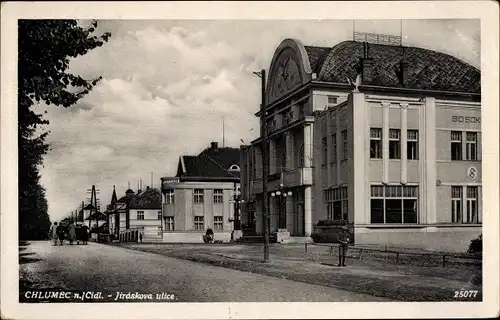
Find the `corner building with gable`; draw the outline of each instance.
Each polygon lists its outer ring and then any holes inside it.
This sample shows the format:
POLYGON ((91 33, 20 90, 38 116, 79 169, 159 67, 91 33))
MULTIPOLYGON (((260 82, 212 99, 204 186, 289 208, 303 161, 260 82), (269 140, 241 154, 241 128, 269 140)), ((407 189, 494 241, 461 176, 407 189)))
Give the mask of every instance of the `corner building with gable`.
MULTIPOLYGON (((447 54, 420 48, 351 41, 344 41, 331 48, 305 46, 298 40, 286 39, 276 49, 269 69, 266 90, 269 173, 268 179, 270 230, 285 242, 298 237, 309 237, 320 220, 346 220, 353 225, 355 244, 372 244, 416 247, 450 251, 466 251, 471 239, 480 235, 482 218, 481 119, 480 70, 447 54)), ((247 146, 242 146, 241 167, 242 197, 246 199, 241 222, 255 234, 262 234, 262 164, 261 141, 260 137, 247 146)))

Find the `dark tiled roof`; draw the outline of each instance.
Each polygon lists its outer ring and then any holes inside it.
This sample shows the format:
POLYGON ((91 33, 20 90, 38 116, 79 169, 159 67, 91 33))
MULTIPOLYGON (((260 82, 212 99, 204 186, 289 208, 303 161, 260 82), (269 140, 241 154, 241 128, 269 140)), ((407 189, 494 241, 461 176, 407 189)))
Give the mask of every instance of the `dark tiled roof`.
POLYGON ((324 61, 324 60, 328 54, 330 52, 331 48, 327 47, 305 46, 306 51, 309 59, 311 68, 313 73, 318 73, 324 61))
POLYGON ((227 170, 234 164, 239 166, 239 158, 240 156, 238 148, 207 148, 197 156, 182 156, 182 160, 180 161, 177 176, 182 177, 218 178, 239 178, 239 172, 231 172, 227 170), (185 168, 185 172, 182 172, 182 161, 184 162, 185 168))
POLYGON ((134 209, 156 209, 161 210, 161 193, 158 189, 150 188, 145 190, 131 199, 129 204, 129 208, 134 209))
POLYGON ((124 196, 117 200, 117 203, 127 203, 136 196, 136 195, 132 193, 128 193, 130 194, 124 196))
MULTIPOLYGON (((412 89, 476 93, 480 93, 480 70, 456 58, 446 54, 430 50, 414 47, 408 47, 374 44, 369 44, 369 57, 373 59, 373 78, 371 82, 365 84, 389 87, 401 87, 397 72, 398 67, 403 55, 403 48, 405 58, 408 63, 408 76, 405 87, 412 89)), ((326 57, 318 74, 318 80, 322 81, 340 83, 347 83, 347 78, 355 80, 360 60, 363 56, 364 46, 363 42, 345 41, 333 47, 326 57)), ((315 65, 319 60, 313 52, 320 52, 316 49, 310 52, 315 65)), ((319 65, 314 66, 319 70, 319 65)))

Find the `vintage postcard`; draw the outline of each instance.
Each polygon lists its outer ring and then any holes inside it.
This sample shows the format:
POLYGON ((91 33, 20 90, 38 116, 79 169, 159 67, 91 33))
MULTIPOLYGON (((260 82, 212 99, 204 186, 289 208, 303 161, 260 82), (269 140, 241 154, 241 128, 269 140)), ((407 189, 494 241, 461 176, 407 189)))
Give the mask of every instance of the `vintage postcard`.
POLYGON ((488 1, 440 2, 400 2, 157 2, 3 3, 2 8, 2 225, 2 317, 9 319, 171 319, 495 317, 499 313, 498 147, 498 5, 488 1))

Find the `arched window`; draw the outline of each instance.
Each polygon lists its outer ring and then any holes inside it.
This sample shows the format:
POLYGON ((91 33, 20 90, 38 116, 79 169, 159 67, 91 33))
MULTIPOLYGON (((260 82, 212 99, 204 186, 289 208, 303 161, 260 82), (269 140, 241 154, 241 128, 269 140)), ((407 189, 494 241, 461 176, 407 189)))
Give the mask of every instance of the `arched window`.
POLYGON ((229 168, 230 173, 231 172, 240 172, 240 167, 238 165, 234 164, 229 168))

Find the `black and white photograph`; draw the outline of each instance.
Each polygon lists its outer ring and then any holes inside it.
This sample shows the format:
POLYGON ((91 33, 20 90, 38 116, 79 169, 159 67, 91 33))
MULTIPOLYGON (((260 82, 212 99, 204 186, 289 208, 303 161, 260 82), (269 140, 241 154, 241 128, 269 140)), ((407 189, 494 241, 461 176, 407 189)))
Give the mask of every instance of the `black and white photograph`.
MULTIPOLYGON (((116 9, 93 6, 87 12, 63 2, 72 10, 28 16, 29 3, 6 3, 2 27, 9 25, 12 48, 6 47, 6 31, 2 30, 2 295, 16 304, 16 310, 46 310, 47 314, 33 313, 28 318, 56 318, 49 310, 95 310, 100 314, 86 315, 77 311, 65 311, 68 318, 94 317, 121 307, 156 310, 155 316, 137 312, 135 318, 276 318, 265 311, 279 304, 283 317, 298 317, 298 304, 315 310, 318 302, 335 304, 324 312, 300 313, 301 317, 344 318, 338 310, 351 301, 354 312, 370 301, 382 306, 406 306, 413 312, 398 315, 420 317, 412 303, 445 303, 452 314, 471 307, 469 316, 498 314, 498 277, 498 87, 498 40, 485 34, 485 17, 462 10, 468 7, 448 2, 451 14, 422 16, 371 14, 394 4, 375 2, 358 14, 360 5, 338 2, 340 12, 351 12, 353 16, 311 17, 316 4, 335 10, 336 3, 302 4, 307 17, 299 18, 300 9, 285 20, 287 5, 259 2, 245 7, 244 3, 187 2, 182 5, 122 3, 116 9), (223 312, 182 314, 179 308, 200 304, 207 308, 215 303, 223 312), (253 303, 253 312, 236 311, 240 303, 253 303), (242 16, 221 11, 238 5, 242 16), (182 9, 197 13, 188 18, 176 13, 182 9), (16 290, 7 290, 6 277, 16 290), (268 11, 283 10, 273 18, 268 11), (162 18, 161 10, 172 10, 162 18), (7 240, 10 260, 6 260, 7 240)), ((445 311, 428 308, 426 316, 441 317, 445 311)), ((382 312, 368 313, 357 317, 392 317, 382 312)), ((498 6, 478 1, 485 8, 498 13, 498 6)), ((421 3, 423 12, 434 5, 421 3)), ((16 318, 1 308, 7 318, 16 318)), ((46 5, 57 10, 57 2, 46 5)))

